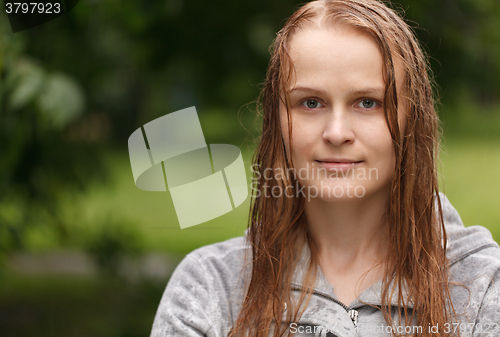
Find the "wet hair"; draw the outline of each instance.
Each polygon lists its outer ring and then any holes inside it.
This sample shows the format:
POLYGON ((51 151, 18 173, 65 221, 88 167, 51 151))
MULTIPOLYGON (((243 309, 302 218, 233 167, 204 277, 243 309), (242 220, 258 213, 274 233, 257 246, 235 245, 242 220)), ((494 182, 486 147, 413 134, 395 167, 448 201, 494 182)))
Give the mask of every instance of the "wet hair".
POLYGON ((251 248, 251 276, 247 281, 244 302, 229 336, 268 336, 271 330, 274 337, 287 335, 289 323, 298 322, 310 299, 317 271, 316 248, 309 234, 304 215, 304 197, 265 197, 264 189, 296 187, 296 178, 286 175, 266 176, 264 170, 269 168, 286 172, 294 165, 287 156, 280 121, 280 106, 287 108, 289 141, 291 137, 292 127, 288 110, 288 91, 293 72, 293 63, 288 54, 291 40, 296 32, 320 22, 335 25, 345 25, 369 33, 379 46, 383 61, 383 77, 385 82, 384 113, 393 142, 396 160, 391 186, 390 200, 385 215, 390 240, 387 266, 382 281, 381 310, 388 325, 404 324, 409 325, 416 321, 417 326, 440 326, 438 334, 423 330, 415 336, 450 336, 443 330, 446 323, 450 323, 455 317, 448 284, 449 271, 445 250, 447 240, 438 190, 437 163, 440 136, 431 76, 428 61, 412 30, 396 12, 380 1, 372 0, 320 0, 310 2, 298 9, 286 22, 274 41, 264 87, 260 99, 260 109, 263 119, 260 141, 253 160, 257 183, 250 212, 248 238, 251 248), (298 259, 297 252, 301 252, 304 245, 308 245, 311 253, 304 282, 306 290, 302 292, 298 301, 292 301, 291 281, 298 259), (398 97, 395 70, 395 62, 402 66, 403 79, 398 97), (404 128, 399 124, 398 109, 406 114, 404 128), (283 321, 283 303, 287 303, 286 324, 273 324, 283 321), (404 297, 404 289, 408 290, 408 297, 404 297))

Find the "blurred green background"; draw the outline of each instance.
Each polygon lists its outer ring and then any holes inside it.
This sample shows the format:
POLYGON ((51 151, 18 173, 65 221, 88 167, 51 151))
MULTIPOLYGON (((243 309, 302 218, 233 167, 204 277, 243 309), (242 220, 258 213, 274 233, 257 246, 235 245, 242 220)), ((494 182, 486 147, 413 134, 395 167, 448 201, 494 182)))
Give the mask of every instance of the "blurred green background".
MULTIPOLYGON (((1 336, 148 336, 161 294, 172 270, 184 254, 200 246, 244 234, 249 204, 248 200, 233 212, 192 228, 180 230, 169 193, 145 192, 135 187, 128 157, 127 138, 134 130, 153 119, 186 107, 196 106, 207 143, 225 143, 240 146, 248 169, 258 133, 254 103, 264 78, 269 55, 268 47, 285 19, 295 10, 300 1, 286 0, 240 2, 225 0, 206 1, 178 0, 131 2, 109 1, 82 1, 69 13, 44 25, 13 34, 4 11, 0 11, 0 332, 1 336)), ((500 2, 494 0, 402 0, 392 2, 399 11, 404 11, 431 58, 432 70, 436 77, 441 104, 438 108, 443 124, 444 134, 440 185, 468 225, 483 225, 490 229, 496 240, 500 241, 500 176, 500 2)))

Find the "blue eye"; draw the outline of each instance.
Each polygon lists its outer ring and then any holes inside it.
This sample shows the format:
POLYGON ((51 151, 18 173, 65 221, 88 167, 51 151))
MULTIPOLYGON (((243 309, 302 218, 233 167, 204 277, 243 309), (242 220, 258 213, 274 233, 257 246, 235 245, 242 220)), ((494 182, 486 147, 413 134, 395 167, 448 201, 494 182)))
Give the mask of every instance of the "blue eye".
POLYGON ((316 100, 312 99, 302 102, 302 104, 303 106, 310 109, 314 109, 319 107, 323 105, 322 104, 316 100))
POLYGON ((378 105, 378 103, 371 99, 364 99, 359 102, 358 107, 368 109, 372 108, 378 105))

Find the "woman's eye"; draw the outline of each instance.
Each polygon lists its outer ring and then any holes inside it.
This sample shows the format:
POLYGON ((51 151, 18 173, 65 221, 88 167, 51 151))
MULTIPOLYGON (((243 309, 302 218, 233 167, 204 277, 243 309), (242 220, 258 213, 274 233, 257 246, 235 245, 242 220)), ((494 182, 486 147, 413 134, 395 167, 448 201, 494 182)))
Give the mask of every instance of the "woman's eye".
POLYGON ((364 99, 359 102, 358 107, 365 108, 365 109, 369 109, 374 107, 378 105, 378 103, 371 99, 364 99))
POLYGON ((316 100, 310 99, 312 100, 307 100, 303 102, 302 101, 302 105, 310 109, 314 109, 319 107, 323 105, 322 104, 316 100))

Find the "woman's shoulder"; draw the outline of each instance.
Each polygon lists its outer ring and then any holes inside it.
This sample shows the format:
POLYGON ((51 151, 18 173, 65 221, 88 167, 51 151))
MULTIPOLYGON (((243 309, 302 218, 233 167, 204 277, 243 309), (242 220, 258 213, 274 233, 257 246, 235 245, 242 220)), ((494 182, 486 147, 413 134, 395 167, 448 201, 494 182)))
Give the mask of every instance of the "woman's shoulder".
POLYGON ((442 196, 443 214, 447 235, 447 242, 446 251, 450 266, 450 292, 456 313, 463 316, 464 322, 476 322, 471 329, 476 332, 487 327, 500 333, 500 319, 498 315, 500 308, 500 248, 487 228, 480 226, 473 226, 465 227, 458 213, 446 197, 442 196))
POLYGON ((448 242, 447 243, 447 253, 450 269, 450 277, 451 281, 467 286, 469 291, 478 295, 484 293, 491 286, 498 287, 500 292, 500 248, 498 244, 492 237, 491 233, 487 228, 480 226, 472 226, 468 227, 451 225, 447 227, 448 242))
POLYGON ((224 288, 229 284, 234 289, 241 280, 244 271, 250 271, 245 266, 249 267, 250 255, 249 244, 244 236, 236 237, 220 242, 207 245, 194 250, 185 256, 185 257, 178 265, 174 271, 170 283, 175 282, 174 280, 178 280, 185 284, 189 280, 211 287, 219 289, 224 288))
POLYGON ((241 271, 245 270, 245 253, 248 246, 244 237, 236 237, 225 241, 204 246, 189 253, 178 265, 171 276, 161 300, 154 322, 151 336, 199 336, 200 331, 205 336, 227 336, 228 332, 241 308, 240 303, 243 297, 244 285, 241 271))
POLYGON ((203 246, 194 250, 185 256, 185 260, 195 260, 206 266, 212 264, 233 266, 231 267, 241 266, 244 262, 245 254, 248 252, 249 246, 245 237, 243 235, 238 237, 231 238, 224 241, 203 246))
POLYGON ((445 196, 441 195, 443 211, 443 217, 445 225, 447 237, 447 242, 446 251, 450 266, 457 264, 466 260, 468 264, 472 267, 481 260, 494 269, 500 266, 500 248, 498 244, 493 238, 490 231, 486 228, 482 226, 471 226, 465 227, 457 211, 445 196))

